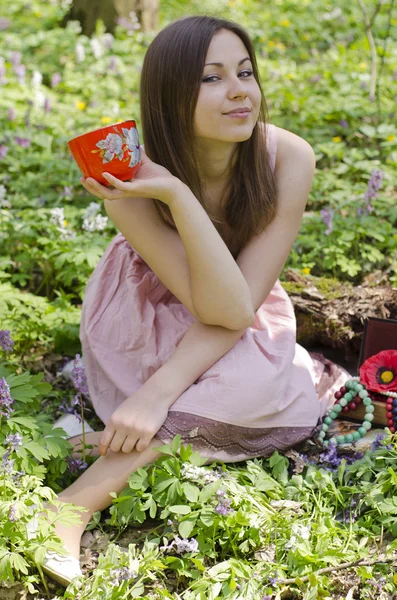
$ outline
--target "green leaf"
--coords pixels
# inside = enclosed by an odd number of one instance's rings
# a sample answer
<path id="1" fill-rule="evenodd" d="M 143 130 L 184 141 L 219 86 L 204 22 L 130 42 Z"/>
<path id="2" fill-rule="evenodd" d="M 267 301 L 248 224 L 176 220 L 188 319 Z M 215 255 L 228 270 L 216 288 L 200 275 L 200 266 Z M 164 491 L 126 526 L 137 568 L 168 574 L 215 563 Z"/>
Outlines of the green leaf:
<path id="1" fill-rule="evenodd" d="M 185 482 L 182 484 L 182 488 L 188 501 L 191 502 L 195 503 L 197 502 L 199 497 L 200 491 L 198 487 L 189 482 Z"/>
<path id="2" fill-rule="evenodd" d="M 180 534 L 183 538 L 189 538 L 196 524 L 197 520 L 197 515 L 191 516 L 184 519 L 179 523 L 178 530 Z"/>
<path id="3" fill-rule="evenodd" d="M 11 564 L 14 569 L 26 575 L 28 574 L 28 570 L 29 564 L 20 554 L 13 552 L 10 555 Z"/>
<path id="4" fill-rule="evenodd" d="M 188 515 L 187 514 L 191 513 L 191 509 L 189 506 L 185 505 L 174 505 L 168 507 L 170 512 L 178 514 Z"/>
<path id="5" fill-rule="evenodd" d="M 198 500 L 199 504 L 203 504 L 204 503 L 212 497 L 222 484 L 222 482 L 220 478 L 219 480 L 211 483 L 205 486 L 201 491 Z"/>

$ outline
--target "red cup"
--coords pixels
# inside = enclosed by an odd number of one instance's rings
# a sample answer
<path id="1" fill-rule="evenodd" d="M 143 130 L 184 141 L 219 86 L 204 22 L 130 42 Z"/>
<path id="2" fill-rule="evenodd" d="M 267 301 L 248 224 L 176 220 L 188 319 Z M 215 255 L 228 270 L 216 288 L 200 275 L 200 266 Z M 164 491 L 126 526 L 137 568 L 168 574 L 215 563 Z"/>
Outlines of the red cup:
<path id="1" fill-rule="evenodd" d="M 94 130 L 78 136 L 68 141 L 69 148 L 76 162 L 85 178 L 89 177 L 93 178 L 103 185 L 110 186 L 109 182 L 103 178 L 102 173 L 107 172 L 124 181 L 133 179 L 141 164 L 140 148 L 135 120 L 129 120 Z"/>

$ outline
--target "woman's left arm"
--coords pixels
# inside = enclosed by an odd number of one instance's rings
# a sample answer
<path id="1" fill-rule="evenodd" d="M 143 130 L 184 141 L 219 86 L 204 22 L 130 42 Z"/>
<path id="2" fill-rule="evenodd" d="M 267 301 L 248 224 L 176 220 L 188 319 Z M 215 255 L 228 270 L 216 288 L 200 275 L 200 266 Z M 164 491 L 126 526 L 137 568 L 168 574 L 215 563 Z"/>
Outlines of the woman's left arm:
<path id="1" fill-rule="evenodd" d="M 276 217 L 264 231 L 250 240 L 237 257 L 236 261 L 250 289 L 252 303 L 254 314 L 262 306 L 280 275 L 299 231 L 303 215 L 312 184 L 316 166 L 315 156 L 312 147 L 303 139 L 288 131 L 278 128 L 278 144 L 276 168 L 276 178 L 278 205 L 278 212 Z"/>

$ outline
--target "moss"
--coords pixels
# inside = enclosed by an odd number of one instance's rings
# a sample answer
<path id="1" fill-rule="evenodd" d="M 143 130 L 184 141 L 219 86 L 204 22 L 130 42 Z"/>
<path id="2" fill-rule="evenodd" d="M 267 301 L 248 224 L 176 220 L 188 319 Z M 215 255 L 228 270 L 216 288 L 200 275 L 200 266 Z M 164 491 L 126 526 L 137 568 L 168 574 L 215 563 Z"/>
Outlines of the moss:
<path id="1" fill-rule="evenodd" d="M 336 279 L 323 277 L 306 276 L 305 283 L 292 281 L 281 281 L 282 286 L 289 295 L 301 295 L 307 287 L 316 287 L 319 293 L 323 294 L 326 300 L 332 300 L 340 297 L 346 294 L 346 288 L 351 288 L 351 283 L 341 282 Z"/>

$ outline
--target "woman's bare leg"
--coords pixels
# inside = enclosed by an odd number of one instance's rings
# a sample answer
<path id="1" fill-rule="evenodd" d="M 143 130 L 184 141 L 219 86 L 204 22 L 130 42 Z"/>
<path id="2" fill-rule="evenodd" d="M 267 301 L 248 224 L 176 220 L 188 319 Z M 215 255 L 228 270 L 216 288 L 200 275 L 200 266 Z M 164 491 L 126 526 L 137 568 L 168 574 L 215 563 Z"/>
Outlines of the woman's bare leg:
<path id="1" fill-rule="evenodd" d="M 80 554 L 80 540 L 83 533 L 94 512 L 104 510 L 112 503 L 111 492 L 119 493 L 126 487 L 129 476 L 138 469 L 153 462 L 160 456 L 160 452 L 153 450 L 152 447 L 159 447 L 163 445 L 163 441 L 153 438 L 149 447 L 141 452 L 134 450 L 127 454 L 120 452 L 115 453 L 109 450 L 106 456 L 101 456 L 70 486 L 58 495 L 59 500 L 67 503 L 72 502 L 79 506 L 86 507 L 88 511 L 80 513 L 83 524 L 70 526 L 55 524 L 56 533 L 60 537 L 66 548 L 72 555 L 78 558 Z"/>

